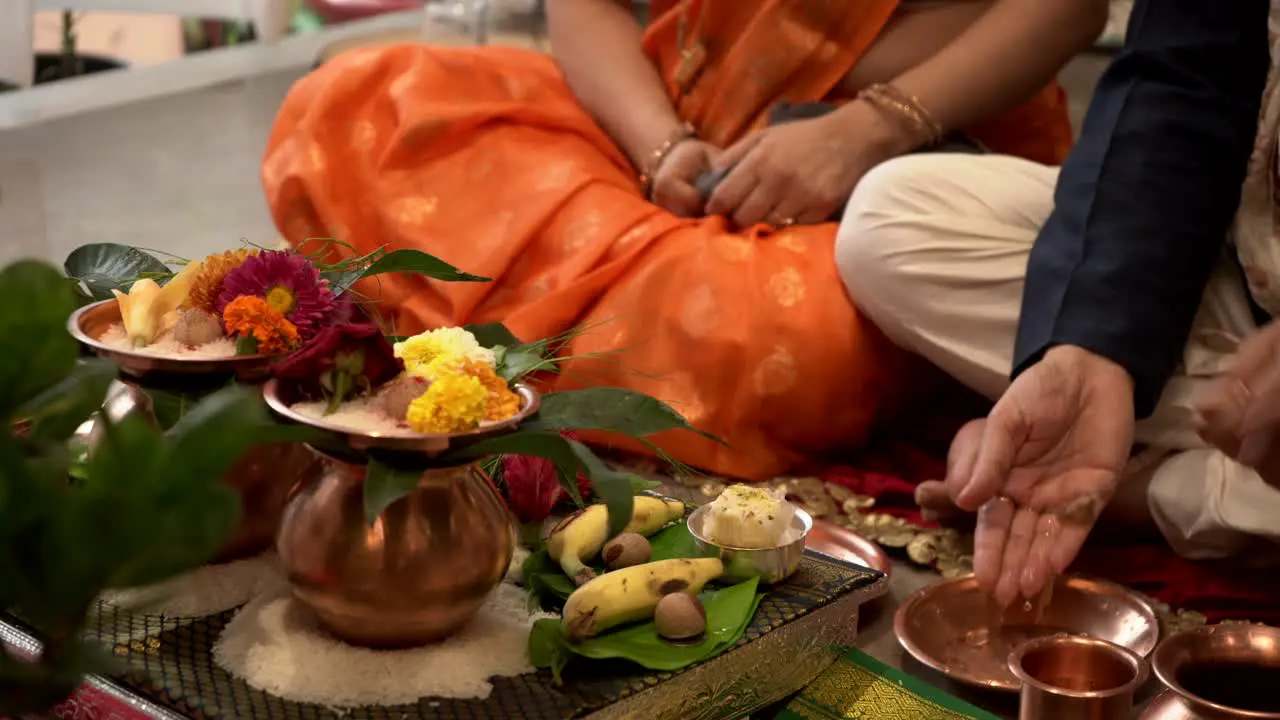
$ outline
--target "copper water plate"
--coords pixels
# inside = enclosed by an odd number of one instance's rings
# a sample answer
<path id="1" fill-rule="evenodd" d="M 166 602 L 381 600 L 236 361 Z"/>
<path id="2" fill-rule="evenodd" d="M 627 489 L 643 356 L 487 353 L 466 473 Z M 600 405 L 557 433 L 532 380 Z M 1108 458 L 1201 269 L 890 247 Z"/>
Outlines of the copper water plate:
<path id="1" fill-rule="evenodd" d="M 1002 614 L 972 575 L 962 578 L 941 581 L 916 592 L 902 604 L 895 615 L 894 630 L 901 644 L 916 660 L 958 682 L 1000 691 L 1016 692 L 1021 687 L 1007 665 L 1010 652 L 1027 640 L 1059 633 L 1088 635 L 1123 646 L 1144 657 L 1156 646 L 1159 634 L 1159 623 L 1151 606 L 1126 588 L 1104 581 L 1076 576 L 1058 578 L 1047 603 L 1017 602 Z"/>
<path id="2" fill-rule="evenodd" d="M 1201 720 L 1200 716 L 1193 712 L 1175 692 L 1165 690 L 1148 705 L 1139 716 L 1140 720 Z"/>
<path id="3" fill-rule="evenodd" d="M 516 383 L 512 389 L 521 398 L 521 408 L 515 416 L 499 422 L 489 423 L 470 431 L 447 434 L 422 434 L 406 428 L 388 432 L 359 430 L 302 414 L 290 407 L 297 399 L 289 396 L 288 387 L 275 378 L 263 385 L 263 395 L 269 407 L 280 416 L 292 422 L 317 428 L 337 435 L 349 446 L 358 451 L 377 449 L 382 450 L 417 452 L 438 455 L 452 448 L 470 444 L 495 436 L 510 432 L 537 412 L 540 405 L 540 396 L 534 389 L 522 383 Z"/>
<path id="4" fill-rule="evenodd" d="M 235 374 L 240 380 L 248 382 L 260 380 L 269 375 L 271 366 L 285 355 L 240 355 L 224 358 L 196 358 L 176 356 L 159 356 L 136 350 L 125 350 L 107 345 L 99 340 L 110 327 L 122 323 L 119 305 L 115 299 L 90 304 L 78 310 L 68 319 L 67 329 L 76 340 L 90 348 L 96 354 L 117 364 L 125 374 L 138 377 L 154 372 L 184 374 Z"/>
<path id="5" fill-rule="evenodd" d="M 890 575 L 892 568 L 892 564 L 886 553 L 875 543 L 845 528 L 830 522 L 818 519 L 814 521 L 814 525 L 808 536 L 807 549 L 822 553 L 840 560 L 857 564 Z"/>
<path id="6" fill-rule="evenodd" d="M 1280 666 L 1280 628 L 1247 624 L 1201 626 L 1181 631 L 1170 636 L 1156 650 L 1151 659 L 1153 671 L 1162 684 L 1170 689 L 1192 713 L 1192 717 L 1202 716 L 1227 720 L 1280 720 L 1280 712 L 1238 710 L 1220 705 L 1192 694 L 1185 689 L 1178 680 L 1179 671 L 1188 665 L 1214 662 L 1255 664 L 1273 668 Z"/>

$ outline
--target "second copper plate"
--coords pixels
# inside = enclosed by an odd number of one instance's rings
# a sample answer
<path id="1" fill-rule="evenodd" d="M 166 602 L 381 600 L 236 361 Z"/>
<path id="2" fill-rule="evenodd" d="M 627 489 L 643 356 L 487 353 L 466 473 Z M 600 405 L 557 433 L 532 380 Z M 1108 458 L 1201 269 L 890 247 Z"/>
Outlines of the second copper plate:
<path id="1" fill-rule="evenodd" d="M 1109 582 L 1077 576 L 1059 577 L 1047 603 L 1018 602 L 1002 613 L 971 576 L 936 583 L 913 594 L 898 609 L 893 627 L 900 643 L 916 660 L 956 681 L 993 690 L 1015 692 L 1020 686 L 1006 665 L 1011 651 L 1028 640 L 1059 633 L 1087 635 L 1125 647 L 1144 657 L 1154 649 L 1159 639 L 1159 623 L 1151 606 L 1129 590 Z"/>
<path id="2" fill-rule="evenodd" d="M 845 561 L 861 565 L 891 575 L 892 564 L 886 553 L 875 543 L 841 526 L 822 520 L 815 520 L 807 539 L 806 548 Z"/>

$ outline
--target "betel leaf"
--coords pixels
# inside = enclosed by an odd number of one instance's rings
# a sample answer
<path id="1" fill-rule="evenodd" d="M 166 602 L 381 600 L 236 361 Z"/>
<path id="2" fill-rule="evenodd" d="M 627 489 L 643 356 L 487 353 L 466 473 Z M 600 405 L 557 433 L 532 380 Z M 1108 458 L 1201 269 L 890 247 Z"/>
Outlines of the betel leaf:
<path id="1" fill-rule="evenodd" d="M 496 360 L 496 373 L 508 382 L 513 382 L 540 369 L 549 369 L 555 366 L 549 361 L 545 347 L 535 344 L 504 348 L 499 348 Z"/>
<path id="2" fill-rule="evenodd" d="M 5 267 L 0 273 L 0 338 L 4 338 L 4 352 L 0 352 L 0 421 L 7 424 L 14 416 L 19 407 L 62 379 L 72 370 L 79 355 L 78 343 L 65 331 L 66 320 L 77 307 L 73 289 L 56 269 L 44 263 L 33 261 L 23 261 Z"/>
<path id="3" fill-rule="evenodd" d="M 403 466 L 380 459 L 370 458 L 363 485 L 363 501 L 366 521 L 371 527 L 383 511 L 406 496 L 416 488 L 423 475 L 423 468 Z"/>
<path id="4" fill-rule="evenodd" d="M 650 537 L 651 555 L 650 562 L 655 561 L 682 558 L 698 558 L 716 555 L 716 550 L 703 551 L 698 545 L 685 522 L 679 522 L 664 529 Z"/>
<path id="5" fill-rule="evenodd" d="M 649 395 L 621 388 L 599 387 L 550 393 L 542 397 L 536 425 L 554 429 L 599 430 L 624 434 L 633 437 L 642 437 L 665 431 L 679 429 L 691 431 L 722 443 L 717 437 L 694 429 L 676 410 Z"/>
<path id="6" fill-rule="evenodd" d="M 82 246 L 73 251 L 64 262 L 64 269 L 67 276 L 84 284 L 90 296 L 97 301 L 113 298 L 112 289 L 124 291 L 136 280 L 147 275 L 165 275 L 171 271 L 162 261 L 142 250 L 126 245 L 111 243 L 96 243 Z"/>
<path id="7" fill-rule="evenodd" d="M 527 650 L 531 665 L 536 668 L 546 668 L 550 670 L 556 685 L 562 684 L 562 672 L 572 655 L 559 621 L 552 619 L 544 619 L 536 622 L 531 629 L 527 644 Z"/>
<path id="8" fill-rule="evenodd" d="M 701 642 L 690 644 L 673 644 L 660 637 L 653 622 L 648 621 L 606 631 L 600 635 L 572 644 L 565 639 L 560 621 L 551 619 L 538 621 L 530 634 L 528 650 L 533 666 L 555 668 L 551 663 L 564 663 L 562 656 L 566 651 L 578 656 L 594 659 L 624 659 L 654 671 L 674 671 L 711 658 L 730 648 L 741 638 L 755 613 L 762 596 L 758 591 L 758 580 L 751 579 L 729 587 L 703 592 L 699 597 L 707 614 L 707 629 Z"/>

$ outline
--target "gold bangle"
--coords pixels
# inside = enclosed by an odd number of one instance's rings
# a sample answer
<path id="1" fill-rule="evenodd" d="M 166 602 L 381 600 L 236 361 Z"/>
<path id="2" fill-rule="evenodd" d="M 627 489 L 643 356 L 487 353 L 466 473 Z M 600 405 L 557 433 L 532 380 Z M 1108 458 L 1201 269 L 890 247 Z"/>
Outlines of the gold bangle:
<path id="1" fill-rule="evenodd" d="M 906 122 L 920 139 L 920 144 L 927 146 L 936 144 L 944 138 L 944 129 L 924 107 L 916 97 L 903 92 L 891 84 L 873 84 L 858 93 L 857 98 L 894 115 L 900 120 Z"/>
<path id="2" fill-rule="evenodd" d="M 651 153 L 648 161 L 639 176 L 642 193 L 647 198 L 651 197 L 654 176 L 666 159 L 677 145 L 689 139 L 695 138 L 697 134 L 696 129 L 689 123 L 685 122 L 666 140 Z"/>

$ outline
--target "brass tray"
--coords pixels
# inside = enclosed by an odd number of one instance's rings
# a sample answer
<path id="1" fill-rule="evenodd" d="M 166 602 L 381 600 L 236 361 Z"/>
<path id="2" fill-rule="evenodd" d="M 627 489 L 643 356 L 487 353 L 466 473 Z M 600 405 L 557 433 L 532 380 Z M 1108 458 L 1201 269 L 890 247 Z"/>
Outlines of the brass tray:
<path id="1" fill-rule="evenodd" d="M 698 665 L 674 672 L 651 672 L 625 662 L 576 661 L 565 670 L 563 687 L 555 687 L 547 671 L 491 680 L 495 688 L 487 700 L 421 699 L 416 704 L 355 708 L 341 715 L 352 720 L 572 720 L 576 719 L 715 720 L 744 717 L 799 690 L 829 666 L 855 640 L 859 606 L 888 592 L 888 580 L 882 573 L 816 553 L 807 553 L 797 573 L 767 593 L 745 635 L 732 650 Z M 152 717 L 242 720 L 329 720 L 336 715 L 327 707 L 284 700 L 254 689 L 219 668 L 211 658 L 211 648 L 235 610 L 182 623 L 155 616 L 132 616 L 101 606 L 88 634 L 111 648 L 115 656 L 125 661 L 128 670 L 114 677 L 90 679 L 90 684 L 105 682 L 125 693 L 130 703 Z M 0 640 L 22 625 L 0 614 Z"/>

